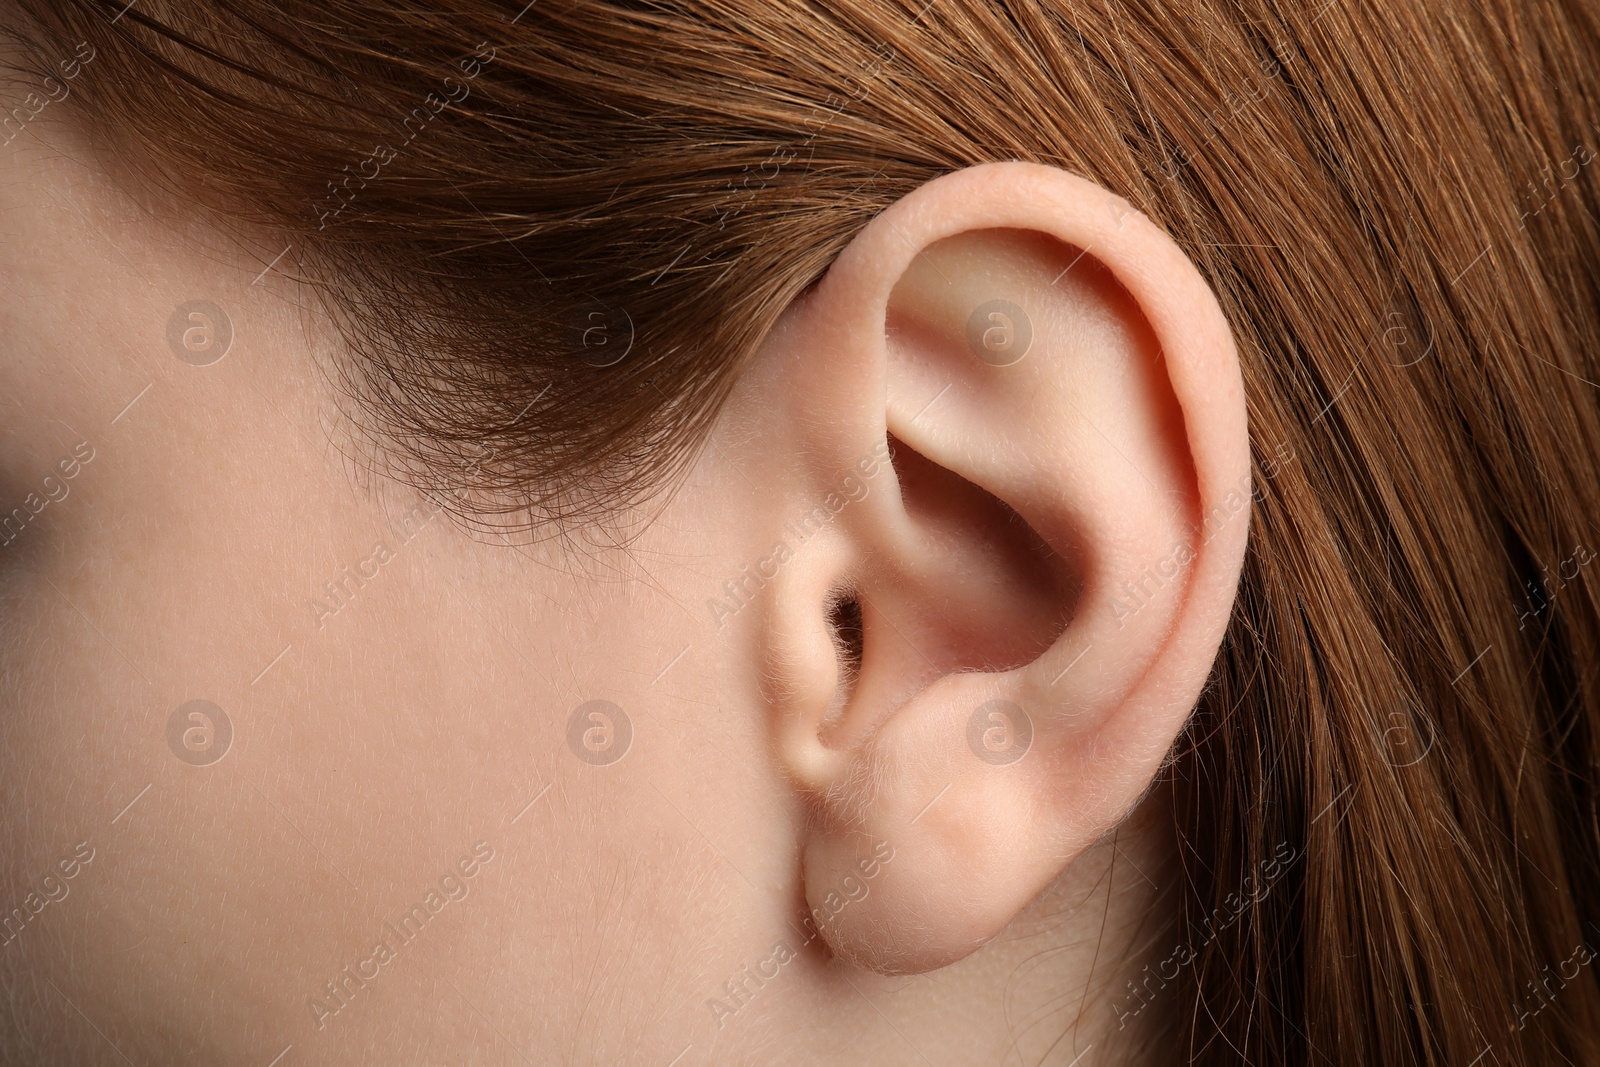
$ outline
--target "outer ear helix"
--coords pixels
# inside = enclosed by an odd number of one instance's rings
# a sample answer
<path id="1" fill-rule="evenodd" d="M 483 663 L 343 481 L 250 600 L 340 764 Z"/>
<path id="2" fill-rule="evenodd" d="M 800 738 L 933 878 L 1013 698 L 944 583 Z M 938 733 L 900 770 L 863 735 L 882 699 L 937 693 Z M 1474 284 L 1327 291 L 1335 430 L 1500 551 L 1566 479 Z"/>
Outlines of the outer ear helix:
<path id="1" fill-rule="evenodd" d="M 813 489 L 855 452 L 891 433 L 908 449 L 890 489 L 859 506 L 782 573 L 768 602 L 778 753 L 810 810 L 801 857 L 809 921 L 838 956 L 882 973 L 917 973 L 958 961 L 998 935 L 1062 870 L 1139 803 L 1203 687 L 1226 624 L 1244 553 L 1238 519 L 1198 541 L 1185 516 L 1228 510 L 1227 492 L 1250 473 L 1243 391 L 1228 326 L 1205 281 L 1172 240 L 1123 200 L 1065 171 L 1029 164 L 993 164 L 947 175 L 919 189 L 864 228 L 798 310 L 767 384 L 793 406 L 794 449 Z M 997 501 L 1017 517 L 1048 552 L 998 553 L 984 529 Z M 862 609 L 858 672 L 838 589 L 847 576 Z M 876 841 L 895 856 L 865 882 L 856 866 Z M 967 639 L 1009 618 L 1017 628 L 999 640 Z M 1129 485 L 1134 456 L 1145 484 Z M 1042 567 L 1047 556 L 1071 574 Z M 1090 254 L 1094 270 L 1072 268 Z"/>

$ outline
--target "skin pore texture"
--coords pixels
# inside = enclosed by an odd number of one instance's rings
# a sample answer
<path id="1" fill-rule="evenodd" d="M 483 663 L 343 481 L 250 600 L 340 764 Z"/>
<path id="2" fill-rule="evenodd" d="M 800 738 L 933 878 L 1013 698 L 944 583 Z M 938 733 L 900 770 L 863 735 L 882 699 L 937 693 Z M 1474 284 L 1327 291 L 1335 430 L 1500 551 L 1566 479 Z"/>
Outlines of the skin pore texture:
<path id="1" fill-rule="evenodd" d="M 1171 950 L 1160 887 L 1170 881 L 1171 822 L 1157 773 L 1204 684 L 1232 604 L 1248 527 L 1248 445 L 1236 357 L 1217 303 L 1180 251 L 1145 218 L 1082 178 L 1022 163 L 981 166 L 933 181 L 868 226 L 758 350 L 689 477 L 640 516 L 624 547 L 584 550 L 469 531 L 436 504 L 365 465 L 329 374 L 341 344 L 280 241 L 236 239 L 133 192 L 67 127 L 45 114 L 0 155 L 0 506 L 33 516 L 0 550 L 0 868 L 8 912 L 83 842 L 94 857 L 0 949 L 0 975 L 13 1003 L 5 1052 L 32 1062 L 152 1062 L 306 1063 L 1068 1063 L 1092 1045 L 1097 1064 L 1133 1058 L 1172 1003 L 1129 1014 L 1126 984 Z M 995 299 L 1026 309 L 1031 345 L 1015 363 L 986 360 L 968 338 L 974 310 Z M 1022 709 L 1030 742 L 1020 760 L 987 760 L 968 727 L 993 708 Z M 854 668 L 827 622 L 843 597 L 860 604 L 863 649 Z M 188 318 L 194 300 L 222 309 L 232 340 L 213 363 L 216 321 Z M 1160 560 L 1164 577 L 1134 604 L 1123 588 Z M 200 720 L 174 714 L 196 699 L 221 709 Z"/>

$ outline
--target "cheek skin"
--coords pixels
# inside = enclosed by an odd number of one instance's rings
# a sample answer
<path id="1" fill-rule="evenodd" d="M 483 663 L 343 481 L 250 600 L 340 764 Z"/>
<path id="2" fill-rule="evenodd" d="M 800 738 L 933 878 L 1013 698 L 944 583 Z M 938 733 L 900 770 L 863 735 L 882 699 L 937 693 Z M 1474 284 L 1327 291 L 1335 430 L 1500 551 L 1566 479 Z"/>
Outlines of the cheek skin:
<path id="1" fill-rule="evenodd" d="M 689 569 L 653 574 L 662 591 L 589 579 L 550 549 L 487 544 L 441 517 L 409 531 L 393 520 L 420 505 L 415 493 L 381 479 L 352 484 L 336 396 L 324 388 L 333 333 L 279 269 L 262 273 L 279 249 L 193 244 L 104 186 L 64 131 L 49 151 L 17 143 L 0 156 L 0 278 L 16 297 L 0 304 L 0 394 L 26 399 L 23 417 L 0 419 L 0 508 L 39 488 L 81 441 L 93 454 L 15 546 L 0 546 L 0 667 L 0 885 L 34 885 L 81 841 L 95 849 L 62 901 L 44 910 L 51 937 L 28 930 L 7 951 L 116 1023 L 120 1046 L 137 1061 L 174 1058 L 175 1034 L 215 1062 L 266 1062 L 291 1041 L 300 1063 L 340 1063 L 372 1053 L 397 1060 L 476 1015 L 446 986 L 442 1006 L 417 974 L 493 974 L 471 992 L 474 1008 L 504 1019 L 537 1002 L 552 1033 L 579 1035 L 585 1005 L 558 976 L 596 969 L 620 999 L 646 998 L 652 975 L 682 964 L 674 945 L 757 942 L 756 910 L 705 890 L 738 878 L 696 828 L 738 816 L 782 822 L 787 816 L 759 775 L 733 776 L 718 810 L 703 808 L 693 764 L 656 722 L 690 722 L 704 703 L 745 704 L 703 650 L 680 657 L 662 686 L 646 686 L 683 647 L 706 639 L 678 607 L 703 591 Z M 370 953 L 388 923 L 458 869 L 468 890 L 373 979 L 368 993 L 319 1033 L 306 1000 Z M 568 712 L 598 696 L 631 710 L 635 747 L 607 769 L 580 762 L 565 740 Z M 199 299 L 225 310 L 234 336 L 226 356 L 205 367 L 180 360 L 167 339 L 174 311 Z M 754 751 L 755 724 L 714 721 L 715 751 Z M 343 606 L 318 630 L 306 602 L 344 580 Z M 693 558 L 708 542 L 682 533 L 651 548 L 657 558 Z M 744 857 L 744 868 L 777 884 L 793 860 Z M 704 1025 L 702 998 L 683 997 L 677 1031 Z M 721 959 L 682 979 L 689 989 L 716 986 Z M 459 868 L 478 840 L 493 846 L 493 860 Z M 641 1018 L 615 1024 L 638 1039 L 662 1023 Z M 208 702 L 203 720 L 173 716 L 195 699 Z M 383 566 L 357 567 L 382 542 Z M 225 754 L 202 759 L 225 733 Z"/>

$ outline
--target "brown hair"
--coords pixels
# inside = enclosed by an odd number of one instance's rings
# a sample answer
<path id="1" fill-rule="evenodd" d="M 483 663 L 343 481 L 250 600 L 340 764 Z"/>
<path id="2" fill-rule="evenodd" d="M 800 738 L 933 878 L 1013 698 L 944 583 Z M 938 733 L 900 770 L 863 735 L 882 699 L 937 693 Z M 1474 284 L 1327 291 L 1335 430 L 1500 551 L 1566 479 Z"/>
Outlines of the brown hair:
<path id="1" fill-rule="evenodd" d="M 285 238 L 304 277 L 323 286 L 356 355 L 346 376 L 401 475 L 428 489 L 470 480 L 477 515 L 571 522 L 620 513 L 682 470 L 754 344 L 872 215 L 938 173 L 989 160 L 1053 163 L 1104 183 L 1173 234 L 1211 283 L 1239 339 L 1257 459 L 1253 538 L 1234 621 L 1208 690 L 1169 767 L 1183 850 L 1175 925 L 1126 995 L 1169 1006 L 1187 1062 L 1416 1063 L 1600 1062 L 1600 984 L 1588 962 L 1600 941 L 1600 823 L 1596 808 L 1600 575 L 1585 570 L 1600 534 L 1600 195 L 1588 167 L 1600 142 L 1600 33 L 1592 5 L 1428 0 L 1408 6 L 1283 0 L 853 0 L 827 5 L 750 0 L 472 0 L 411 4 L 312 0 L 21 0 L 36 77 L 88 40 L 97 54 L 75 93 L 81 118 L 151 179 Z"/>

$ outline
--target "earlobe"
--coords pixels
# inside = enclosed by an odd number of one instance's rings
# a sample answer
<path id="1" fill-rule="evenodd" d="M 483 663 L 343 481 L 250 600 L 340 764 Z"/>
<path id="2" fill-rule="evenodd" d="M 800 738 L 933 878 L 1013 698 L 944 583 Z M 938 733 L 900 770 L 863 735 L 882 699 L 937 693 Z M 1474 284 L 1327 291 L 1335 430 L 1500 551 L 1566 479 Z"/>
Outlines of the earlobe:
<path id="1" fill-rule="evenodd" d="M 840 474 L 893 441 L 894 455 L 774 579 L 761 626 L 778 757 L 817 817 L 802 844 L 807 898 L 835 952 L 882 972 L 917 972 L 957 961 L 996 935 L 1085 847 L 1125 816 L 1144 794 L 1203 687 L 1232 607 L 1248 527 L 1249 457 L 1243 391 L 1230 333 L 1211 290 L 1169 237 L 1124 202 L 1081 178 L 1033 164 L 992 164 L 944 176 L 896 204 L 857 235 L 774 344 L 766 387 L 781 410 L 796 507 L 826 501 Z M 843 589 L 860 605 L 859 664 L 844 664 L 829 621 Z M 877 847 L 895 854 L 858 897 L 838 888 Z"/>

